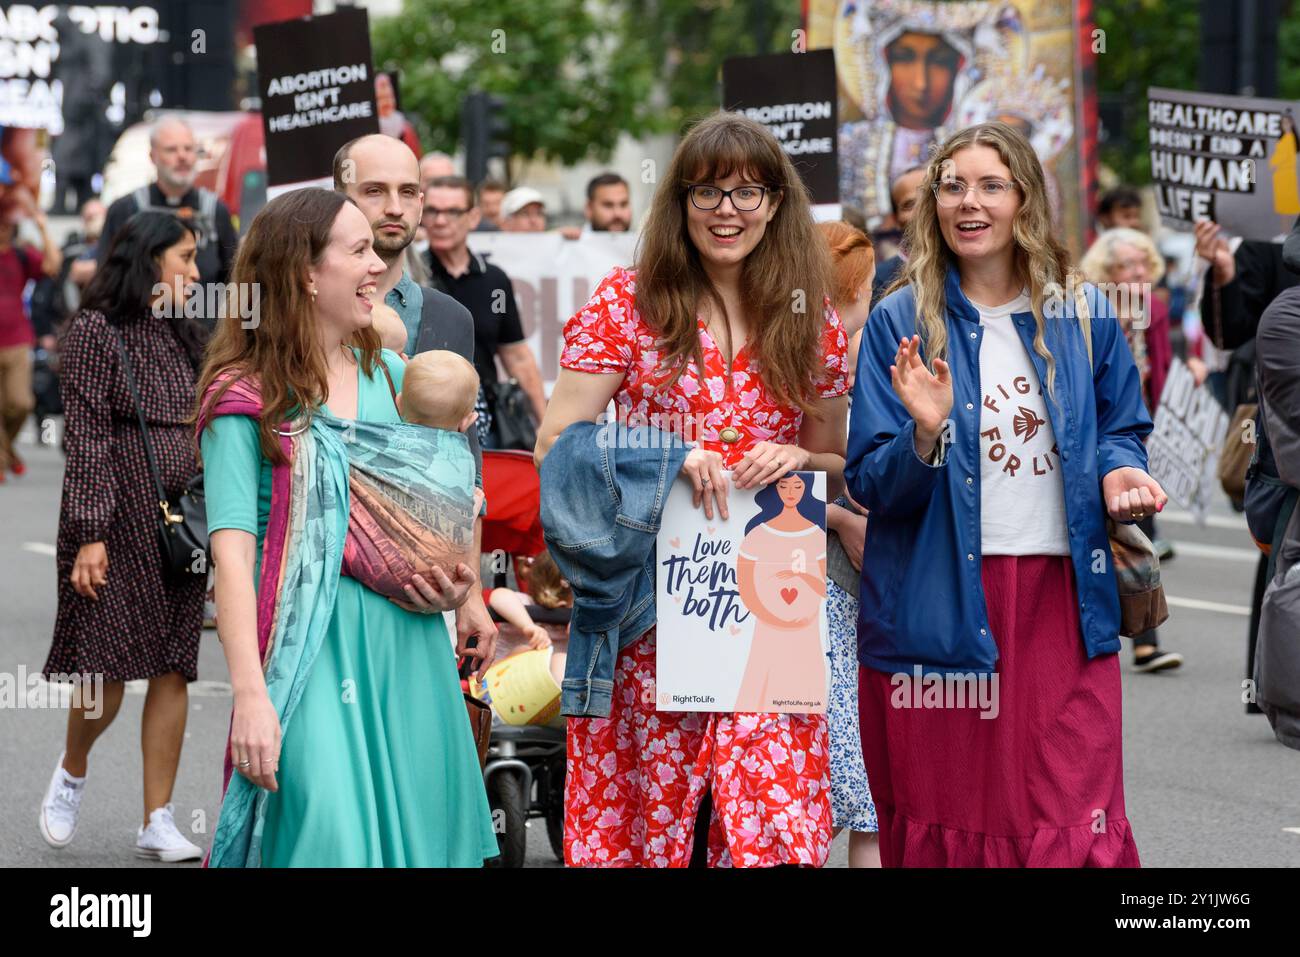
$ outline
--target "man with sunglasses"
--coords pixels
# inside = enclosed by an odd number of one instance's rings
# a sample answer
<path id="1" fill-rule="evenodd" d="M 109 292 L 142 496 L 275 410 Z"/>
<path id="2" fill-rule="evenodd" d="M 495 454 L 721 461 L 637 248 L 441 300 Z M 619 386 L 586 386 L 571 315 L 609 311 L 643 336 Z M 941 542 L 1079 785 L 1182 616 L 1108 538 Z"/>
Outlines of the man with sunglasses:
<path id="1" fill-rule="evenodd" d="M 511 283 L 503 270 L 469 249 L 466 236 L 479 224 L 481 212 L 476 206 L 473 185 L 462 177 L 448 176 L 434 178 L 426 185 L 422 222 L 429 240 L 429 263 L 432 284 L 452 296 L 470 311 L 475 325 L 475 364 L 494 420 L 498 356 L 508 377 L 515 379 L 529 400 L 535 420 L 540 422 L 546 406 L 541 374 L 534 353 L 526 341 Z"/>

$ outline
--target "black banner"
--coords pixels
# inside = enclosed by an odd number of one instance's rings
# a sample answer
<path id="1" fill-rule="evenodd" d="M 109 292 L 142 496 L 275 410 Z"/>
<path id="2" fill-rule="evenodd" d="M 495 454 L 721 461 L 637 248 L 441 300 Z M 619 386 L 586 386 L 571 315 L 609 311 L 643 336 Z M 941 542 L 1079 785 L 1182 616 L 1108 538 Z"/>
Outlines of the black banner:
<path id="1" fill-rule="evenodd" d="M 778 139 L 800 173 L 816 204 L 835 204 L 839 202 L 837 86 L 834 52 L 830 48 L 804 52 L 730 58 L 723 64 L 723 104 L 725 109 L 739 112 L 767 126 Z"/>
<path id="2" fill-rule="evenodd" d="M 344 8 L 332 14 L 302 18 L 253 28 L 258 57 L 258 79 L 267 152 L 268 183 L 271 187 L 329 177 L 333 158 L 339 147 L 355 137 L 379 132 L 367 12 L 358 8 Z"/>

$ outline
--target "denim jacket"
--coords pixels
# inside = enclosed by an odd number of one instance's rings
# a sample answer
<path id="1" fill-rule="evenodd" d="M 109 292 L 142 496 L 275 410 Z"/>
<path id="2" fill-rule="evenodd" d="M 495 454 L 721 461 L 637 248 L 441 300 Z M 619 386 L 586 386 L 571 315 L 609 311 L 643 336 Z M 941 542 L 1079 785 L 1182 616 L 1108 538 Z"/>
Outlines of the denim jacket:
<path id="1" fill-rule="evenodd" d="M 689 451 L 680 436 L 651 428 L 579 422 L 565 428 L 541 464 L 541 518 L 548 549 L 574 593 L 565 676 L 562 684 L 561 713 L 570 716 L 607 717 L 611 714 L 615 666 L 619 651 L 641 637 L 656 622 L 655 544 L 667 495 Z"/>
<path id="2" fill-rule="evenodd" d="M 914 448 L 915 423 L 892 388 L 889 370 L 901 339 L 916 333 L 915 300 L 910 286 L 892 293 L 874 308 L 863 333 L 851 414 L 845 473 L 849 493 L 870 511 L 862 570 L 859 618 L 859 662 L 885 672 L 909 672 L 918 664 L 925 672 L 959 671 L 992 672 L 999 656 L 988 620 L 981 575 L 979 350 L 983 334 L 977 311 L 962 292 L 957 272 L 950 268 L 946 284 L 948 345 L 954 400 L 951 416 L 951 443 L 937 465 L 921 460 Z M 1092 366 L 1071 303 L 1064 309 L 1068 318 L 1046 318 L 1045 342 L 1056 362 L 1055 399 L 1046 403 L 1060 454 L 1069 545 L 1084 645 L 1089 658 L 1119 651 L 1120 609 L 1100 482 L 1109 471 L 1126 466 L 1147 469 L 1143 439 L 1153 428 L 1142 398 L 1139 372 L 1109 302 L 1094 286 L 1083 287 L 1091 314 Z M 1031 313 L 1015 313 L 1011 318 L 1046 390 L 1047 364 L 1031 347 L 1036 325 Z"/>

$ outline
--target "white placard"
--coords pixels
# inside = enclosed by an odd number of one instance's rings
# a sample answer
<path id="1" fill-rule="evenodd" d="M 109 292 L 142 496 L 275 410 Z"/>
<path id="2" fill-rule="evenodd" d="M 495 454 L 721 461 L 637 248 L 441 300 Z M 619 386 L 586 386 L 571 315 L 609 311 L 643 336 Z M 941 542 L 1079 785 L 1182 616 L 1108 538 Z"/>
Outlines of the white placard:
<path id="1" fill-rule="evenodd" d="M 1211 503 L 1211 497 L 1220 486 L 1217 477 L 1218 458 L 1230 420 L 1206 385 L 1197 386 L 1191 372 L 1183 362 L 1174 357 L 1154 419 L 1154 429 L 1147 441 L 1148 471 L 1174 502 L 1190 511 L 1204 525 Z"/>
<path id="2" fill-rule="evenodd" d="M 825 713 L 829 686 L 829 645 L 825 606 L 826 577 L 825 472 L 799 472 L 760 489 L 728 490 L 729 519 L 706 520 L 703 509 L 693 506 L 690 480 L 680 477 L 674 482 L 665 508 L 656 552 L 657 626 L 657 710 L 672 711 Z"/>
<path id="3" fill-rule="evenodd" d="M 617 266 L 631 266 L 638 234 L 607 232 L 586 233 L 578 240 L 568 240 L 558 233 L 470 232 L 468 239 L 470 248 L 504 270 L 511 280 L 525 336 L 537 359 L 547 394 L 558 374 L 564 323 L 584 306 L 603 278 Z"/>

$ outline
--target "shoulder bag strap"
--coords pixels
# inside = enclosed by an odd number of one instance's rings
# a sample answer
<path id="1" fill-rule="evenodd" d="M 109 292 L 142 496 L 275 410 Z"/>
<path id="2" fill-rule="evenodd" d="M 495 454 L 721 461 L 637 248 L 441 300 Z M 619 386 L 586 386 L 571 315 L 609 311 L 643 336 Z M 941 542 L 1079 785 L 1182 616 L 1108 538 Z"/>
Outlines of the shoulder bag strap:
<path id="1" fill-rule="evenodd" d="M 169 505 L 161 479 L 160 473 L 155 459 L 143 411 L 130 360 L 119 332 L 110 325 L 110 327 L 135 405 L 147 460 L 156 489 L 159 506 L 163 513 L 164 520 L 170 517 Z"/>
<path id="2" fill-rule="evenodd" d="M 386 363 L 383 359 L 381 355 L 378 359 L 378 364 L 383 373 L 386 380 L 387 380 L 394 403 L 396 406 L 396 392 L 394 383 Z"/>
<path id="3" fill-rule="evenodd" d="M 204 188 L 199 188 L 200 200 L 198 214 L 200 233 L 197 244 L 203 248 L 216 241 L 217 221 L 217 194 Z"/>
<path id="4" fill-rule="evenodd" d="M 1094 363 L 1091 328 L 1091 315 L 1086 296 L 1086 290 L 1076 274 L 1074 281 L 1078 283 L 1075 298 L 1075 306 L 1076 318 L 1081 330 L 1090 364 L 1091 367 Z"/>

